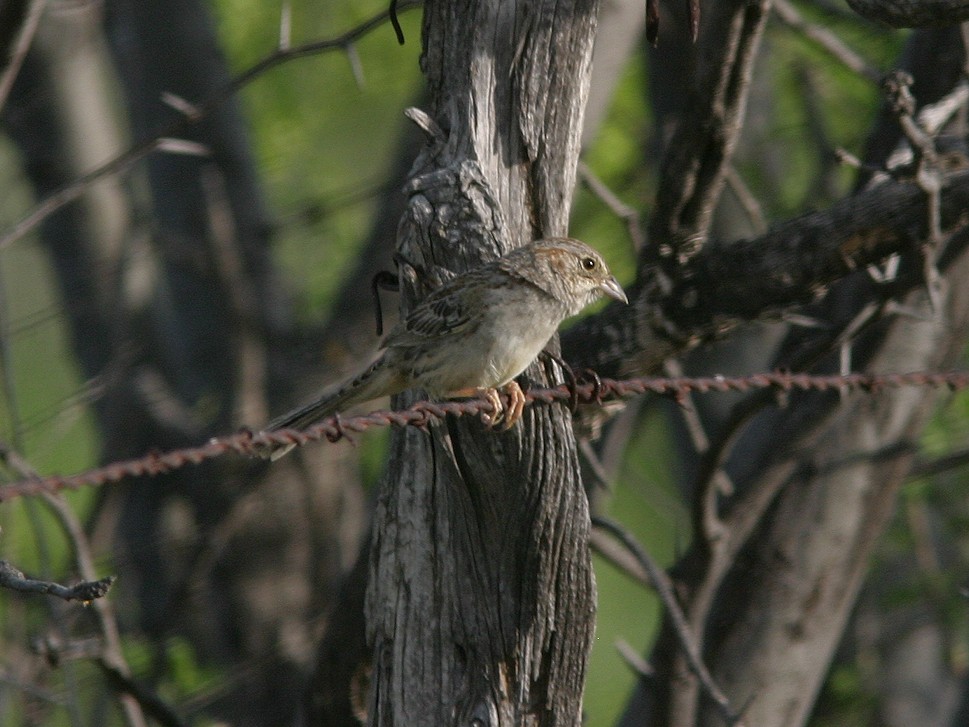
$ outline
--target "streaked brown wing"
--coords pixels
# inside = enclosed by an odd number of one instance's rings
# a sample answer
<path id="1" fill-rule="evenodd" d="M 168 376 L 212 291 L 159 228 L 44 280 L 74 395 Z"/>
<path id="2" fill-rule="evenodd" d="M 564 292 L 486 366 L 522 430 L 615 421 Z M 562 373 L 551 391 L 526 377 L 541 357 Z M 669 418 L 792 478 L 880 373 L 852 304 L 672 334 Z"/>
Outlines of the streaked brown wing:
<path id="1" fill-rule="evenodd" d="M 384 346 L 405 345 L 453 335 L 467 329 L 481 313 L 484 291 L 480 286 L 481 276 L 475 274 L 460 276 L 450 281 L 444 286 L 434 291 L 409 313 L 403 323 L 390 332 L 384 342 Z"/>

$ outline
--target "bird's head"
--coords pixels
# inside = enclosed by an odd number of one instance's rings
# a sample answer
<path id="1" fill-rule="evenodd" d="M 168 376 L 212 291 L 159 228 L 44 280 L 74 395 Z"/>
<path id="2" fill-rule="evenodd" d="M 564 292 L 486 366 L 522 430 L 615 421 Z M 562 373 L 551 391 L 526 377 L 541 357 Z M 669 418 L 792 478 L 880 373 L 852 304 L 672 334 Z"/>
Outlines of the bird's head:
<path id="1" fill-rule="evenodd" d="M 573 315 L 604 295 L 624 303 L 628 303 L 625 293 L 599 253 L 584 243 L 572 238 L 548 238 L 534 242 L 524 247 L 530 250 L 537 270 L 545 272 L 549 278 L 547 290 L 565 303 L 569 310 L 569 315 Z"/>

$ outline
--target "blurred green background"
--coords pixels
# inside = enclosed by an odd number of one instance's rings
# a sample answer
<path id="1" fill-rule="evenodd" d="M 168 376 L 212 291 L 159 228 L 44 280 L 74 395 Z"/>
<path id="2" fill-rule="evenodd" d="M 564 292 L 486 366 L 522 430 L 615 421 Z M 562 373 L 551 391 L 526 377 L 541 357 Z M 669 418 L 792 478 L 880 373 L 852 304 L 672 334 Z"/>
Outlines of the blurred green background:
<path id="1" fill-rule="evenodd" d="M 308 323 L 321 319 L 367 234 L 405 123 L 403 109 L 417 102 L 421 85 L 419 70 L 420 12 L 400 15 L 407 43 L 399 47 L 388 24 L 357 43 L 352 56 L 336 52 L 283 64 L 244 88 L 241 97 L 272 217 L 276 257 L 294 292 L 300 316 Z M 813 45 L 775 21 L 768 38 L 770 64 L 762 64 L 757 82 L 773 89 L 771 104 L 753 108 L 758 115 L 737 166 L 771 219 L 781 219 L 812 205 L 821 206 L 850 190 L 854 174 L 843 168 L 832 171 L 833 183 L 820 192 L 816 181 L 822 169 L 809 128 L 809 116 L 819 113 L 830 145 L 859 153 L 880 99 L 876 88 L 834 63 Z M 29 238 L 0 252 L 0 360 L 4 395 L 0 399 L 2 436 L 10 440 L 44 473 L 78 471 L 95 463 L 98 445 L 85 404 L 93 384 L 81 381 L 69 353 L 60 305 L 43 257 Z M 673 446 L 660 411 L 642 417 L 620 473 L 603 498 L 606 513 L 625 524 L 664 565 L 689 545 L 689 516 L 674 482 Z M 657 628 L 658 604 L 654 596 L 596 557 L 600 612 L 585 699 L 588 726 L 614 725 L 636 678 L 615 648 L 619 640 L 643 654 Z M 646 150 L 651 131 L 648 69 L 639 51 L 628 62 L 603 125 L 583 159 L 622 200 L 648 216 L 657 171 Z M 0 555 L 33 573 L 60 574 L 70 569 L 64 542 L 57 536 L 34 537 L 47 518 L 21 500 L 0 506 Z M 278 39 L 278 4 L 215 0 L 212 7 L 231 68 L 240 72 L 272 50 Z M 575 197 L 572 233 L 602 250 L 622 282 L 632 279 L 634 255 L 623 223 L 582 186 Z M 292 2 L 292 44 L 334 36 L 383 9 L 385 3 L 368 0 L 352 3 Z M 199 697 L 225 677 L 195 665 L 188 644 L 172 643 L 175 680 L 161 691 L 177 704 Z M 0 138 L 0 230 L 15 221 L 31 204 L 14 151 Z M 877 67 L 888 69 L 905 36 L 825 19 Z M 930 434 L 943 450 L 967 431 L 962 410 L 935 426 Z M 0 617 L 8 637 L 20 630 L 24 618 L 44 618 L 13 607 L 0 593 Z M 756 149 L 765 145 L 783 148 L 786 161 L 782 177 L 760 162 Z M 89 490 L 69 495 L 81 516 L 95 494 Z M 366 468 L 377 479 L 383 454 L 380 446 L 367 446 L 373 459 Z M 147 659 L 136 640 L 125 642 L 135 668 Z M 834 688 L 861 689 L 852 673 L 842 673 Z M 97 676 L 77 666 L 79 684 Z M 101 553 L 99 566 L 110 573 L 110 554 Z"/>

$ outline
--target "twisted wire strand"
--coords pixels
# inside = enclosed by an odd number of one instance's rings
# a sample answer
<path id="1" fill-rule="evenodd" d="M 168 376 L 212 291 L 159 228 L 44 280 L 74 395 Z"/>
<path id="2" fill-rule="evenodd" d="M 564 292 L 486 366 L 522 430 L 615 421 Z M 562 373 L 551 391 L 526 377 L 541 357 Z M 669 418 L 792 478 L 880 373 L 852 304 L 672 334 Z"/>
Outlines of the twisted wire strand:
<path id="1" fill-rule="evenodd" d="M 0 487 L 0 503 L 23 496 L 116 483 L 128 478 L 156 476 L 233 453 L 254 458 L 269 447 L 292 444 L 299 446 L 323 440 L 336 442 L 375 427 L 389 426 L 425 428 L 449 415 L 462 416 L 492 413 L 492 405 L 485 399 L 439 402 L 421 401 L 406 409 L 398 411 L 379 411 L 352 417 L 333 416 L 304 430 L 287 429 L 272 432 L 243 430 L 234 434 L 212 438 L 204 444 L 162 452 L 151 452 L 139 458 L 118 461 L 71 475 L 54 475 L 19 480 Z M 777 372 L 735 377 L 645 377 L 622 380 L 602 379 L 594 384 L 562 385 L 551 388 L 534 388 L 526 392 L 527 406 L 537 402 L 547 404 L 575 399 L 583 403 L 596 403 L 651 393 L 680 399 L 690 393 L 739 392 L 772 389 L 779 392 L 802 391 L 837 391 L 856 390 L 873 393 L 879 390 L 914 386 L 960 390 L 969 388 L 969 371 L 874 374 L 819 375 Z"/>

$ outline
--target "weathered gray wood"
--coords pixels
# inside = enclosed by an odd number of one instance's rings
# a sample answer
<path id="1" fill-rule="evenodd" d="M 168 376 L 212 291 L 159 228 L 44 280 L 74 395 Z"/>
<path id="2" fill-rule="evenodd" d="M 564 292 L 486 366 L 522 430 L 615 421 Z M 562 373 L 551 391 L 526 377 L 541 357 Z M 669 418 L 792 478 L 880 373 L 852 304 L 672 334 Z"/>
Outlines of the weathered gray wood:
<path id="1" fill-rule="evenodd" d="M 394 434 L 390 472 L 382 487 L 376 518 L 367 609 L 373 661 L 370 723 L 377 725 L 579 725 L 581 697 L 593 627 L 595 589 L 588 548 L 588 507 L 580 482 L 570 416 L 562 407 L 530 407 L 521 423 L 508 433 L 485 430 L 478 421 L 451 421 L 426 433 L 412 429 Z M 399 232 L 398 249 L 409 264 L 401 269 L 406 306 L 449 270 L 459 270 L 537 237 L 565 233 L 573 188 L 597 10 L 596 0 L 512 4 L 489 0 L 482 2 L 429 2 L 425 7 L 422 66 L 430 89 L 429 116 L 443 132 L 421 153 L 407 189 L 409 204 Z"/>
<path id="2" fill-rule="evenodd" d="M 696 521 L 703 522 L 691 550 L 676 567 L 682 600 L 694 633 L 703 640 L 704 658 L 735 709 L 743 709 L 745 724 L 790 726 L 806 723 L 850 614 L 877 541 L 888 520 L 933 399 L 925 391 L 898 391 L 845 396 L 815 392 L 791 396 L 782 409 L 763 412 L 749 427 L 770 430 L 773 436 L 763 440 L 738 432 L 725 467 L 734 493 L 704 497 L 716 487 L 709 476 L 694 484 Z M 682 330 L 702 339 L 697 326 L 725 323 L 749 303 L 764 312 L 774 307 L 767 300 L 785 290 L 809 293 L 808 279 L 825 286 L 826 269 L 841 279 L 854 264 L 865 264 L 895 248 L 903 253 L 900 273 L 890 292 L 904 299 L 907 309 L 924 311 L 924 318 L 892 317 L 878 322 L 852 343 L 852 369 L 868 371 L 936 370 L 950 366 L 964 344 L 967 329 L 966 296 L 958 282 L 966 277 L 964 213 L 967 176 L 961 171 L 948 177 L 941 205 L 948 238 L 938 266 L 948 281 L 936 312 L 926 306 L 923 276 L 911 253 L 926 235 L 926 194 L 910 182 L 897 182 L 870 189 L 820 212 L 803 215 L 735 248 L 708 241 L 669 288 L 674 299 L 688 287 L 705 292 L 689 299 L 706 310 L 696 318 L 683 298 L 664 309 L 670 320 L 689 322 Z M 655 678 L 641 682 L 621 724 L 723 725 L 698 686 L 670 628 L 666 627 L 651 655 Z M 830 324 L 829 332 L 792 332 L 779 364 L 784 368 L 831 350 L 836 335 L 866 304 L 890 293 L 859 274 L 837 284 L 823 303 L 812 307 L 809 314 Z M 932 80 L 948 75 L 942 43 L 934 42 L 922 48 Z M 690 336 L 667 336 L 671 347 L 690 345 Z M 729 291 L 716 282 L 729 278 L 746 287 Z M 869 161 L 879 165 L 885 156 L 873 156 Z M 877 147 L 891 151 L 894 141 Z"/>
<path id="3" fill-rule="evenodd" d="M 904 445 L 918 440 L 937 397 L 915 388 L 873 393 L 859 393 L 839 403 L 837 394 L 805 397 L 799 414 L 779 417 L 778 444 L 801 443 L 799 436 L 816 427 L 823 431 L 810 448 L 800 448 L 786 458 L 801 474 L 786 482 L 765 532 L 755 539 L 745 565 L 727 581 L 725 590 L 732 594 L 720 608 L 742 607 L 743 617 L 720 630 L 713 665 L 718 682 L 737 704 L 751 704 L 744 715 L 751 725 L 783 727 L 806 724 L 866 575 L 877 543 L 893 513 L 898 490 L 909 471 L 916 450 Z M 897 317 L 877 341 L 878 352 L 867 371 L 943 370 L 952 366 L 963 349 L 969 320 L 966 288 L 955 283 L 969 274 L 969 262 L 964 254 L 946 277 L 952 281 L 942 315 L 928 321 Z M 924 292 L 916 291 L 905 303 L 924 306 Z M 715 725 L 721 722 L 711 713 L 699 724 Z"/>

